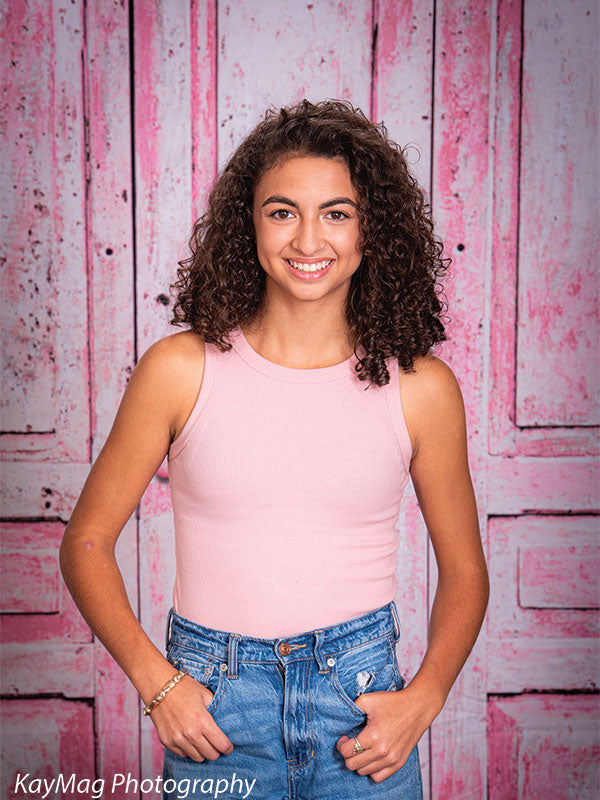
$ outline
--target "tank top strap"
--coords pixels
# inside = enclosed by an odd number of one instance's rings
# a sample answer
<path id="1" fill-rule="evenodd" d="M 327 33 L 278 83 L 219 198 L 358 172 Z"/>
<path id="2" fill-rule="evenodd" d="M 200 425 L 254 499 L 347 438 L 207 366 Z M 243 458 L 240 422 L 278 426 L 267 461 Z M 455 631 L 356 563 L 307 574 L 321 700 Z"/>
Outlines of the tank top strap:
<path id="1" fill-rule="evenodd" d="M 402 460 L 407 473 L 410 471 L 410 464 L 412 453 L 412 446 L 405 418 L 401 400 L 399 376 L 400 365 L 396 357 L 391 356 L 385 361 L 389 372 L 390 378 L 389 382 L 384 386 L 389 411 L 402 456 Z"/>
<path id="2" fill-rule="evenodd" d="M 204 346 L 205 355 L 204 360 L 204 368 L 201 382 L 198 394 L 193 408 L 185 424 L 176 440 L 171 445 L 168 452 L 168 459 L 169 461 L 176 457 L 183 448 L 193 431 L 196 424 L 200 418 L 202 411 L 206 404 L 213 382 L 218 360 L 217 347 L 215 344 L 205 341 Z"/>

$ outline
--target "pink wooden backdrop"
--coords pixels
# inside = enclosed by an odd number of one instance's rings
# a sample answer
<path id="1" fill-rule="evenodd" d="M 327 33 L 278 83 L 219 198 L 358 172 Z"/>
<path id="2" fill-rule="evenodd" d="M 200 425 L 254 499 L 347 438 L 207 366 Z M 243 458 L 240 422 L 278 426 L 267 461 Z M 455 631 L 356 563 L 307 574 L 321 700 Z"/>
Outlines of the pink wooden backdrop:
<path id="1" fill-rule="evenodd" d="M 450 340 L 439 352 L 459 377 L 467 406 L 471 464 L 492 583 L 490 607 L 481 636 L 443 711 L 420 744 L 426 798 L 596 798 L 598 785 L 598 371 L 596 282 L 598 250 L 598 5 L 580 0 L 367 0 L 272 3 L 267 0 L 143 0 L 64 3 L 17 0 L 4 6 L 2 48 L 6 155 L 2 163 L 3 354 L 2 583 L 2 798 L 9 797 L 16 772 L 49 778 L 59 773 L 110 779 L 117 771 L 148 779 L 160 774 L 161 752 L 151 724 L 140 716 L 138 696 L 80 618 L 60 577 L 56 555 L 62 532 L 91 463 L 99 452 L 134 364 L 151 342 L 175 330 L 167 325 L 166 291 L 215 171 L 267 107 L 302 98 L 346 97 L 386 124 L 397 142 L 413 145 L 408 159 L 432 202 L 436 224 L 455 262 L 447 292 L 451 302 Z M 132 605 L 149 633 L 160 647 L 173 579 L 172 520 L 168 482 L 164 467 L 155 477 L 119 541 L 118 554 Z M 427 612 L 435 587 L 435 565 L 414 495 L 409 489 L 398 524 L 402 541 L 398 564 L 398 604 L 404 629 L 398 655 L 408 678 L 415 673 L 426 644 Z"/>

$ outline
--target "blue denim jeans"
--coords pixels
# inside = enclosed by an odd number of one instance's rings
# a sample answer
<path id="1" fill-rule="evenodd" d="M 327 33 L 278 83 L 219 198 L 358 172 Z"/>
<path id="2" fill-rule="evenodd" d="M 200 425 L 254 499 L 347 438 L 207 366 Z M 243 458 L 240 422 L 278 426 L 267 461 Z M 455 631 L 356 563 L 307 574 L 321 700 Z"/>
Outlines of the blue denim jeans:
<path id="1" fill-rule="evenodd" d="M 376 610 L 329 627 L 275 639 L 262 639 L 212 629 L 187 620 L 170 609 L 166 632 L 167 658 L 176 668 L 185 667 L 191 675 L 215 694 L 207 709 L 235 747 L 232 753 L 200 762 L 181 757 L 166 748 L 163 773 L 164 800 L 180 800 L 184 798 L 247 798 L 254 800 L 368 800 L 379 798 L 394 800 L 422 800 L 422 782 L 417 746 L 401 769 L 380 783 L 347 767 L 335 745 L 341 735 L 358 736 L 368 717 L 355 702 L 361 692 L 402 690 L 404 684 L 394 651 L 401 633 L 394 601 Z"/>

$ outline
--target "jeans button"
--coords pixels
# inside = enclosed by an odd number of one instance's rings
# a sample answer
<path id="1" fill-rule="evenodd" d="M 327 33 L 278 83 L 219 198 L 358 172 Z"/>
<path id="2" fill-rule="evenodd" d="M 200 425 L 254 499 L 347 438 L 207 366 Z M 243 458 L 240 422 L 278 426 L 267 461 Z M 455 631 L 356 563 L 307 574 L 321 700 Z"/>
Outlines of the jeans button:
<path id="1" fill-rule="evenodd" d="M 286 656 L 290 654 L 291 648 L 289 642 L 282 642 L 281 644 L 280 642 L 278 649 L 280 654 Z"/>

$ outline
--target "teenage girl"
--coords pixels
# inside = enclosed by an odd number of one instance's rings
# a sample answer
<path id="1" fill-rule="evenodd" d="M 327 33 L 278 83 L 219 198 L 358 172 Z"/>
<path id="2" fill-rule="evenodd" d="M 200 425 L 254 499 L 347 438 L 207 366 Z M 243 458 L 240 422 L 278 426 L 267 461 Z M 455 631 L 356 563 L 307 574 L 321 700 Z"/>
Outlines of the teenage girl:
<path id="1" fill-rule="evenodd" d="M 164 798 L 179 797 L 183 780 L 191 796 L 250 797 L 283 800 L 360 800 L 368 798 L 421 798 L 417 742 L 437 716 L 478 635 L 488 599 L 488 582 L 468 461 L 465 413 L 460 389 L 452 370 L 430 350 L 445 339 L 439 279 L 447 269 L 420 187 L 408 171 L 404 155 L 385 132 L 346 102 L 303 103 L 269 113 L 236 150 L 211 191 L 207 213 L 194 225 L 190 257 L 179 263 L 172 322 L 189 328 L 155 342 L 140 359 L 128 383 L 109 436 L 90 473 L 65 532 L 60 555 L 63 576 L 84 618 L 135 686 L 165 748 Z M 176 581 L 166 627 L 166 658 L 148 638 L 130 607 L 114 553 L 116 540 L 167 454 L 175 525 Z M 430 620 L 428 646 L 420 668 L 406 687 L 395 655 L 401 629 L 396 608 L 397 521 L 402 493 L 410 477 L 435 551 L 439 578 Z"/>

